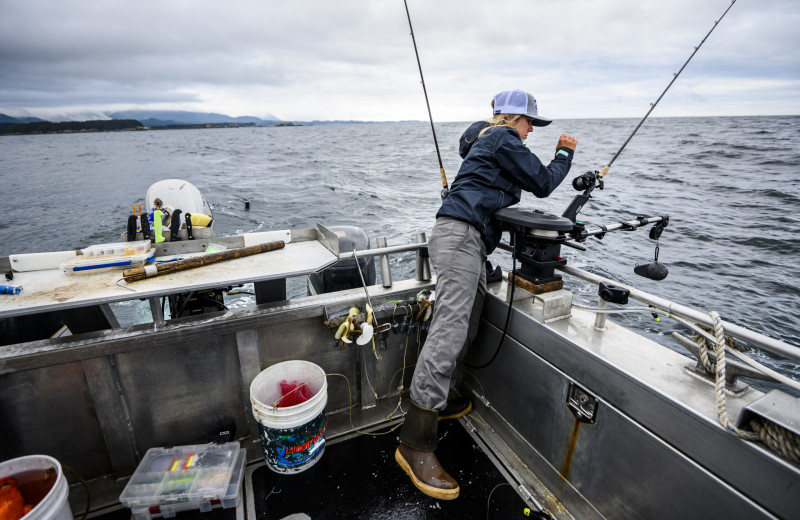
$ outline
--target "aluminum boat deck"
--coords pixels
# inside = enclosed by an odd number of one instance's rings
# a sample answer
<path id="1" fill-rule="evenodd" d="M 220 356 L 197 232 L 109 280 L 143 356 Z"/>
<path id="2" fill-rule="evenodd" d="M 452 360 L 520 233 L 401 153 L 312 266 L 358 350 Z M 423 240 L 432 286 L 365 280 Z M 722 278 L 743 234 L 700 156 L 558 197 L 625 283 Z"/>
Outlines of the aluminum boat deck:
<path id="1" fill-rule="evenodd" d="M 741 440 L 718 424 L 714 382 L 695 373 L 695 361 L 609 320 L 598 328 L 594 313 L 574 307 L 568 290 L 536 295 L 518 289 L 509 308 L 510 284 L 504 280 L 489 285 L 478 334 L 464 360 L 478 366 L 494 356 L 506 328 L 504 344 L 490 367 L 460 372 L 457 390 L 473 399 L 473 413 L 441 428 L 440 459 L 462 485 L 462 496 L 451 504 L 428 500 L 415 490 L 393 460 L 396 434 L 374 438 L 357 434 L 361 431 L 384 431 L 403 419 L 397 405 L 400 394 L 405 404 L 413 366 L 426 337 L 421 327 L 397 334 L 394 325 L 408 324 L 419 315 L 418 295 L 435 287 L 435 281 L 422 270 L 417 278 L 368 287 L 377 322 L 392 324 L 382 348 L 335 342 L 331 319 L 366 303 L 364 287 L 300 298 L 259 303 L 253 306 L 167 320 L 153 307 L 153 323 L 93 328 L 66 337 L 18 342 L 0 350 L 0 458 L 47 452 L 85 479 L 91 490 L 91 517 L 125 520 L 131 511 L 120 507 L 119 495 L 147 449 L 160 446 L 195 444 L 230 426 L 247 453 L 249 465 L 240 507 L 179 516 L 210 520 L 265 520 L 303 513 L 312 518 L 445 518 L 522 517 L 524 505 L 557 519 L 656 518 L 793 518 L 800 509 L 800 467 L 759 443 Z M 306 475 L 275 477 L 265 467 L 258 428 L 250 408 L 249 384 L 263 369 L 292 358 L 312 361 L 329 375 L 325 455 Z M 789 422 L 797 420 L 796 398 L 777 399 L 752 388 L 732 388 L 727 396 L 728 415 L 761 414 L 768 418 L 777 406 Z M 267 271 L 272 252 L 261 255 L 265 263 L 247 275 L 234 268 L 240 260 L 226 262 L 226 285 L 247 277 L 257 285 L 288 274 Z M 301 239 L 292 234 L 292 244 L 310 242 L 320 253 L 322 262 L 349 259 L 317 238 L 320 227 Z M 75 516 L 86 509 L 86 494 L 72 481 L 69 500 Z M 172 289 L 190 290 L 219 285 L 207 279 L 210 265 L 196 270 L 198 281 Z M 139 294 L 123 290 L 127 299 L 148 298 L 145 284 Z M 105 305 L 84 301 L 61 304 L 89 308 Z M 291 270 L 306 261 L 301 254 L 286 265 Z M 184 241 L 169 247 L 199 247 Z M 289 502 L 299 494 L 302 504 Z"/>

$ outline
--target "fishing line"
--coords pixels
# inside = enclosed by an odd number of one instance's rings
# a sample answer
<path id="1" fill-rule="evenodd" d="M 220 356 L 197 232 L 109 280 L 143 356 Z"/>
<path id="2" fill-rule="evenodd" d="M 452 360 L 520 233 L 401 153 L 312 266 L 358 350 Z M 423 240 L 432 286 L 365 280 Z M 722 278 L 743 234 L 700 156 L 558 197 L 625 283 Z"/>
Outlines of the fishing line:
<path id="1" fill-rule="evenodd" d="M 487 510 L 486 519 L 489 520 L 490 504 L 491 499 L 493 494 L 494 494 L 495 490 L 502 486 L 506 485 L 511 486 L 511 484 L 507 482 L 502 482 L 504 483 L 497 484 L 491 491 L 488 496 L 487 501 L 486 508 Z"/>
<path id="2" fill-rule="evenodd" d="M 410 16 L 406 0 L 404 0 L 405 9 L 406 11 L 413 44 L 420 75 L 427 108 L 433 136 L 435 147 L 440 168 L 440 172 L 442 184 L 441 197 L 443 201 L 449 192 L 449 189 L 436 135 L 431 111 L 425 84 L 420 61 L 412 25 Z"/>
<path id="3" fill-rule="evenodd" d="M 655 102 L 651 104 L 650 108 L 627 139 L 615 154 L 607 165 L 599 172 L 598 177 L 601 181 L 613 163 L 621 153 L 666 93 L 675 81 L 719 23 L 733 6 L 737 0 L 732 0 L 732 2 L 720 17 L 714 24 L 699 44 L 694 49 L 694 50 L 677 73 L 674 73 L 672 79 Z"/>
<path id="4" fill-rule="evenodd" d="M 358 433 L 372 436 L 376 436 L 389 434 L 399 428 L 403 424 L 402 421 L 392 426 L 389 430 L 378 432 L 361 430 L 361 429 L 355 427 L 352 418 L 352 409 L 354 408 L 353 397 L 349 380 L 344 374 L 338 373 L 326 373 L 322 376 L 316 376 L 311 379 L 325 379 L 329 376 L 336 376 L 344 378 L 347 385 L 349 399 L 348 402 L 348 412 L 349 420 L 352 430 Z M 309 381 L 305 381 L 297 386 L 293 389 L 279 397 L 277 400 L 272 403 L 272 408 L 278 408 L 278 404 L 287 396 L 301 389 L 301 388 L 309 385 Z"/>

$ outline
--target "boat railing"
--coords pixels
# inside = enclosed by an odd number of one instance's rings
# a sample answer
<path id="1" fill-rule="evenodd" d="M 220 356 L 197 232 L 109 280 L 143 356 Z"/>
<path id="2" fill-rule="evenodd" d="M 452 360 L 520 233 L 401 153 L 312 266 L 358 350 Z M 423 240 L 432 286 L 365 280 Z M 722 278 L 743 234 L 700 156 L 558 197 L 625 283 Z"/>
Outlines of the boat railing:
<path id="1" fill-rule="evenodd" d="M 383 236 L 376 238 L 377 248 L 357 251 L 342 252 L 338 256 L 339 261 L 351 260 L 355 258 L 379 257 L 382 283 L 385 288 L 390 288 L 392 285 L 392 277 L 390 268 L 389 257 L 390 254 L 406 252 L 412 251 L 416 251 L 416 256 L 415 279 L 418 281 L 431 281 L 431 270 L 428 255 L 426 233 L 422 232 L 416 234 L 416 242 L 402 245 L 390 246 L 387 245 L 387 237 Z"/>
<path id="2" fill-rule="evenodd" d="M 688 320 L 710 329 L 715 326 L 709 314 L 646 292 L 633 287 L 589 272 L 582 269 L 567 265 L 558 268 L 563 272 L 580 279 L 598 285 L 603 282 L 614 284 L 630 291 L 629 297 L 669 314 Z M 791 360 L 800 362 L 800 348 L 733 323 L 722 320 L 722 324 L 727 335 Z"/>
<path id="3" fill-rule="evenodd" d="M 600 276 L 579 268 L 567 265 L 557 268 L 564 273 L 590 283 L 597 285 L 603 282 L 613 284 L 628 290 L 630 297 L 665 313 L 685 319 L 704 327 L 711 329 L 715 326 L 710 315 L 704 312 L 646 292 L 631 286 Z M 416 251 L 416 259 L 415 280 L 428 282 L 431 278 L 431 270 L 428 256 L 426 234 L 422 232 L 416 235 L 416 243 L 388 246 L 386 237 L 376 237 L 376 248 L 354 252 L 357 258 L 379 257 L 383 287 L 392 287 L 392 278 L 389 266 L 389 254 Z M 800 362 L 800 348 L 769 336 L 723 320 L 722 324 L 727 335 L 796 362 Z M 339 261 L 351 260 L 355 257 L 352 251 L 338 254 Z M 500 243 L 499 248 L 510 251 L 510 245 Z"/>

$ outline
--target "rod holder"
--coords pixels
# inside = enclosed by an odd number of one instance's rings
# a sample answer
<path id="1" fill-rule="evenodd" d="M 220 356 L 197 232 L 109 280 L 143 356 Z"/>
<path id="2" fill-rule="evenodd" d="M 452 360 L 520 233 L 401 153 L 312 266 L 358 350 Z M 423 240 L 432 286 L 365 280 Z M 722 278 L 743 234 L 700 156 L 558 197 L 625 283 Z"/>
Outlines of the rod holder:
<path id="1" fill-rule="evenodd" d="M 164 325 L 165 323 L 163 312 L 163 308 L 160 301 L 158 297 L 150 297 L 148 299 L 153 320 L 156 325 Z"/>
<path id="2" fill-rule="evenodd" d="M 383 288 L 392 288 L 392 279 L 390 267 L 388 254 L 382 254 L 380 257 L 380 269 Z M 376 244 L 377 248 L 387 248 L 387 237 L 383 236 L 376 238 Z"/>
<path id="3" fill-rule="evenodd" d="M 604 330 L 607 316 L 607 313 L 597 312 L 594 327 L 599 330 Z M 601 298 L 598 304 L 598 309 L 606 309 L 609 305 L 607 301 Z"/>
<path id="4" fill-rule="evenodd" d="M 431 271 L 427 245 L 416 250 L 416 273 L 415 277 L 417 282 L 427 281 L 431 281 Z M 426 243 L 427 240 L 425 232 L 418 232 L 416 238 L 416 243 L 421 244 Z"/>

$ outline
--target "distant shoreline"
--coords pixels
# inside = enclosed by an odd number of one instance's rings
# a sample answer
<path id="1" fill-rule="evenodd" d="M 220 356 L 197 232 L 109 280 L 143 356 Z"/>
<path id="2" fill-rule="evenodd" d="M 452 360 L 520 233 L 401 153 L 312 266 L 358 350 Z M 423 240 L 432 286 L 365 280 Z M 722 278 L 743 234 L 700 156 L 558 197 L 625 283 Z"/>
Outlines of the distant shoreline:
<path id="1" fill-rule="evenodd" d="M 131 131 L 146 131 L 196 129 L 299 127 L 316 126 L 363 124 L 371 125 L 376 124 L 428 123 L 418 120 L 382 121 L 338 120 L 330 121 L 277 121 L 273 124 L 260 124 L 252 122 L 181 123 L 148 125 L 134 119 L 114 119 L 106 120 L 59 122 L 39 121 L 26 123 L 0 122 L 0 136 L 37 135 L 114 132 Z M 651 120 L 734 118 L 794 118 L 800 115 L 775 115 L 743 116 L 653 116 Z M 615 118 L 576 118 L 560 119 L 560 121 L 587 120 L 636 120 L 636 117 L 617 117 Z M 469 121 L 441 121 L 436 124 L 461 123 L 469 125 Z"/>
<path id="2" fill-rule="evenodd" d="M 100 120 L 98 121 L 66 122 L 0 123 L 0 136 L 66 134 L 135 131 L 148 131 L 194 129 L 249 128 L 299 127 L 312 126 L 319 126 L 337 124 L 377 124 L 410 123 L 420 123 L 424 121 L 399 121 L 395 122 L 387 121 L 382 122 L 360 121 L 341 121 L 327 122 L 323 121 L 303 122 L 282 122 L 272 125 L 258 125 L 254 123 L 212 123 L 190 124 L 175 124 L 147 126 L 136 120 Z"/>
<path id="3" fill-rule="evenodd" d="M 255 123 L 217 123 L 195 124 L 180 124 L 157 126 L 146 126 L 135 120 L 102 120 L 100 121 L 65 122 L 54 123 L 50 122 L 39 122 L 5 125 L 5 128 L 0 127 L 0 135 L 36 135 L 59 134 L 87 133 L 160 130 L 187 129 L 228 128 L 255 127 Z"/>

